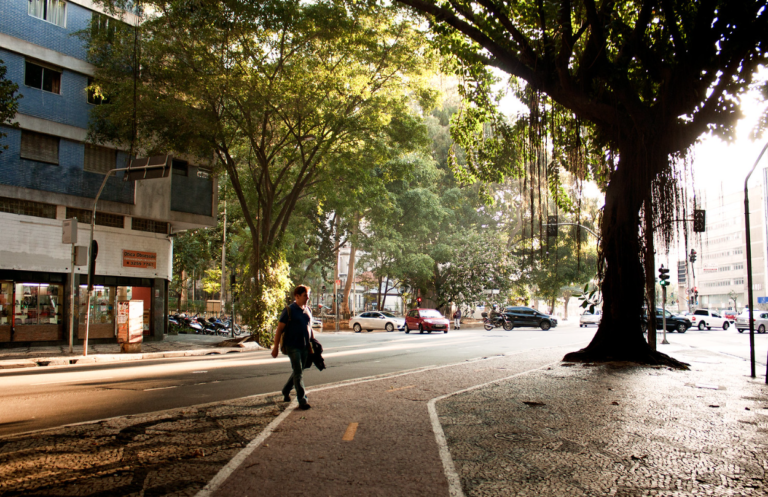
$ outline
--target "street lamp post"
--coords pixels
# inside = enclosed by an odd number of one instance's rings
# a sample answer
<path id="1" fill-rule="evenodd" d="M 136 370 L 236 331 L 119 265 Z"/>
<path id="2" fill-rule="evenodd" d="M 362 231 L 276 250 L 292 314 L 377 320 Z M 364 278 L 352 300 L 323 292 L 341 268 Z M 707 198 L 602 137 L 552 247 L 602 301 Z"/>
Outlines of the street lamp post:
<path id="1" fill-rule="evenodd" d="M 117 168 L 109 170 L 104 178 L 96 196 L 94 202 L 91 219 L 90 236 L 90 242 L 88 246 L 89 262 L 88 266 L 87 283 L 88 305 L 86 311 L 86 327 L 83 345 L 83 356 L 87 356 L 87 346 L 88 342 L 92 300 L 91 291 L 92 293 L 93 264 L 91 264 L 94 236 L 94 232 L 97 203 L 109 177 L 114 173 L 122 171 L 126 172 L 125 181 L 136 181 L 144 179 L 154 179 L 168 176 L 170 168 L 166 169 L 167 164 L 173 159 L 170 154 L 165 156 L 157 156 L 144 159 L 135 159 L 140 164 L 146 163 L 146 165 L 134 166 L 130 166 L 127 168 Z M 134 160 L 130 162 L 133 164 Z"/>
<path id="2" fill-rule="evenodd" d="M 748 299 L 749 313 L 748 317 L 750 333 L 750 355 L 751 377 L 756 378 L 755 361 L 754 339 L 753 302 L 753 289 L 752 272 L 751 249 L 750 223 L 748 189 L 748 180 L 768 147 L 768 143 L 766 143 L 745 180 L 744 187 L 745 218 L 746 240 L 747 279 L 748 291 Z M 766 384 L 768 384 L 768 363 L 766 369 Z"/>

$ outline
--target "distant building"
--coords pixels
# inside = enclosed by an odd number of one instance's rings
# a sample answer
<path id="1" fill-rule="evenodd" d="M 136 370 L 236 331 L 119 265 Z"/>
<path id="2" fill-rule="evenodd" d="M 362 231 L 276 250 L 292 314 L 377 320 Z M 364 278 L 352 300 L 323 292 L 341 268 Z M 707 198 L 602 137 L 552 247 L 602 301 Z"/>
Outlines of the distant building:
<path id="1" fill-rule="evenodd" d="M 697 236 L 693 246 L 697 251 L 697 260 L 694 265 L 695 281 L 689 273 L 686 288 L 691 289 L 695 286 L 699 295 L 699 307 L 718 309 L 733 307 L 733 296 L 740 311 L 747 303 L 747 276 L 744 207 L 744 191 L 733 188 L 730 192 L 726 192 L 709 189 L 704 192 L 701 208 L 706 209 L 706 232 L 701 234 L 700 243 Z M 768 169 L 762 169 L 760 175 L 753 175 L 749 190 L 753 280 L 753 294 L 756 305 L 759 297 L 765 297 L 768 286 L 767 275 L 766 228 L 767 198 L 765 188 Z"/>
<path id="2" fill-rule="evenodd" d="M 0 346 L 37 343 L 68 343 L 71 247 L 62 243 L 62 221 L 76 216 L 80 224 L 78 245 L 87 246 L 94 198 L 108 170 L 129 165 L 127 151 L 87 143 L 89 110 L 104 103 L 87 89 L 95 69 L 86 60 L 86 49 L 76 32 L 89 29 L 94 16 L 102 22 L 120 22 L 99 11 L 98 5 L 88 0 L 3 0 L 0 4 L 0 57 L 7 68 L 7 78 L 19 85 L 18 128 L 3 127 L 6 136 L 0 143 L 9 147 L 0 153 Z M 168 283 L 172 277 L 173 232 L 216 224 L 217 184 L 207 171 L 178 158 L 173 163 L 173 174 L 167 178 L 135 183 L 124 182 L 120 176 L 109 179 L 99 201 L 95 222 L 95 240 L 100 244 L 95 274 L 96 298 L 89 338 L 104 341 L 115 341 L 115 300 L 143 300 L 145 340 L 162 340 L 166 325 Z M 85 279 L 86 266 L 75 268 L 76 301 L 74 341 L 84 336 L 86 304 Z M 126 13 L 126 20 L 134 22 L 133 14 Z"/>

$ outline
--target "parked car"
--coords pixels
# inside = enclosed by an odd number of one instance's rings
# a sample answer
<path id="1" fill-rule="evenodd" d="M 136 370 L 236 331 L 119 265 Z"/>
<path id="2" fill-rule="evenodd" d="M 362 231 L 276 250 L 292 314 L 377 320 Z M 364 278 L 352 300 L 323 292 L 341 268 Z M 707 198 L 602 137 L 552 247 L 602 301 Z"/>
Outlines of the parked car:
<path id="1" fill-rule="evenodd" d="M 592 312 L 586 310 L 580 317 L 579 321 L 580 327 L 586 327 L 591 324 L 599 325 L 601 318 L 601 310 L 596 309 Z"/>
<path id="2" fill-rule="evenodd" d="M 766 333 L 766 329 L 768 329 L 768 312 L 759 310 L 755 310 L 753 314 L 754 326 L 755 331 L 761 334 Z M 735 325 L 738 332 L 742 333 L 749 330 L 749 310 L 745 310 L 736 318 Z"/>
<path id="3" fill-rule="evenodd" d="M 696 309 L 691 317 L 692 326 L 698 326 L 698 330 L 710 329 L 713 327 L 718 327 L 727 330 L 730 324 L 729 320 L 714 311 L 707 309 Z"/>
<path id="4" fill-rule="evenodd" d="M 667 331 L 673 332 L 684 333 L 692 326 L 692 322 L 687 318 L 674 315 L 669 311 L 665 311 L 661 308 L 656 308 L 656 328 L 659 330 L 663 329 L 664 323 L 664 318 L 666 315 L 666 325 Z M 641 325 L 645 333 L 647 329 L 647 314 L 646 309 L 643 309 L 643 314 L 641 317 Z"/>
<path id="5" fill-rule="evenodd" d="M 405 329 L 405 319 L 401 317 L 397 317 L 393 313 L 386 311 L 368 311 L 355 316 L 350 319 L 349 324 L 356 333 L 360 333 L 364 329 L 370 332 L 375 329 L 383 329 L 391 333 L 396 329 L 401 330 Z"/>
<path id="6" fill-rule="evenodd" d="M 736 319 L 738 315 L 736 311 L 732 310 L 728 309 L 730 310 L 725 310 L 721 313 L 725 318 L 729 320 L 731 324 L 735 323 Z"/>
<path id="7" fill-rule="evenodd" d="M 313 317 L 312 327 L 322 329 L 323 325 L 323 323 L 320 319 Z"/>
<path id="8" fill-rule="evenodd" d="M 504 312 L 512 322 L 514 327 L 538 327 L 545 331 L 557 326 L 558 322 L 555 317 L 545 314 L 528 307 L 513 306 L 509 306 L 504 309 Z"/>
<path id="9" fill-rule="evenodd" d="M 406 315 L 405 322 L 405 333 L 410 333 L 410 331 L 418 329 L 420 334 L 426 331 L 430 334 L 433 331 L 448 333 L 450 324 L 448 319 L 443 316 L 440 312 L 434 309 L 426 309 L 419 308 L 410 310 Z"/>

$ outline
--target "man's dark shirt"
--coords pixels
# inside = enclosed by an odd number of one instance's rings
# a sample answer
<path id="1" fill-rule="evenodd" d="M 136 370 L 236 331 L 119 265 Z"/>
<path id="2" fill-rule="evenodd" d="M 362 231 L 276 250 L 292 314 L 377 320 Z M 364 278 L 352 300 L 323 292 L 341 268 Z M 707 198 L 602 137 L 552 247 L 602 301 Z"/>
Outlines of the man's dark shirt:
<path id="1" fill-rule="evenodd" d="M 287 308 L 291 313 L 290 322 L 285 308 L 279 318 L 279 322 L 287 324 L 283 330 L 285 343 L 289 347 L 298 349 L 308 347 L 310 343 L 310 332 L 312 320 L 312 314 L 307 305 L 304 310 L 294 302 Z"/>

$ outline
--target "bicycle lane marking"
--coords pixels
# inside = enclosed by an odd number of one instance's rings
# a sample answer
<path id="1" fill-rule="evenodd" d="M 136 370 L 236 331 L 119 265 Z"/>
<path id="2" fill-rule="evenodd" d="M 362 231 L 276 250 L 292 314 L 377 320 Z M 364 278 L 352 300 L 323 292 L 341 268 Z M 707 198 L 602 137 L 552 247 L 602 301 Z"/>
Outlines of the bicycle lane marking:
<path id="1" fill-rule="evenodd" d="M 228 479 L 263 442 L 274 432 L 276 427 L 288 417 L 288 409 L 269 425 L 264 436 L 259 436 L 226 465 L 197 495 L 197 497 L 206 497 L 214 495 Z M 348 387 L 366 383 L 396 378 L 419 373 L 427 373 L 437 370 L 480 363 L 493 360 L 508 358 L 532 352 L 531 349 L 488 357 L 483 357 L 451 364 L 417 369 L 399 373 L 380 375 L 373 377 L 351 380 L 325 385 L 307 390 L 307 394 L 343 387 Z M 524 371 L 511 376 L 492 380 L 490 383 L 502 381 L 549 366 L 549 364 Z M 570 346 L 570 344 L 565 344 L 560 346 L 551 348 L 552 351 Z M 469 387 L 469 389 L 481 387 L 489 383 L 484 381 L 482 384 Z M 454 395 L 466 389 L 462 389 L 455 392 L 449 393 L 444 396 Z M 291 406 L 290 413 L 298 405 L 294 402 Z"/>
<path id="2" fill-rule="evenodd" d="M 449 450 L 443 429 L 438 416 L 436 408 L 436 403 L 447 398 L 490 385 L 510 380 L 514 378 L 547 368 L 562 362 L 558 360 L 537 368 L 518 373 L 504 378 L 494 380 L 436 397 L 427 402 L 427 406 L 435 438 L 439 448 L 440 457 L 443 464 L 444 472 L 449 485 L 449 495 L 452 497 L 464 497 L 460 479 Z"/>

